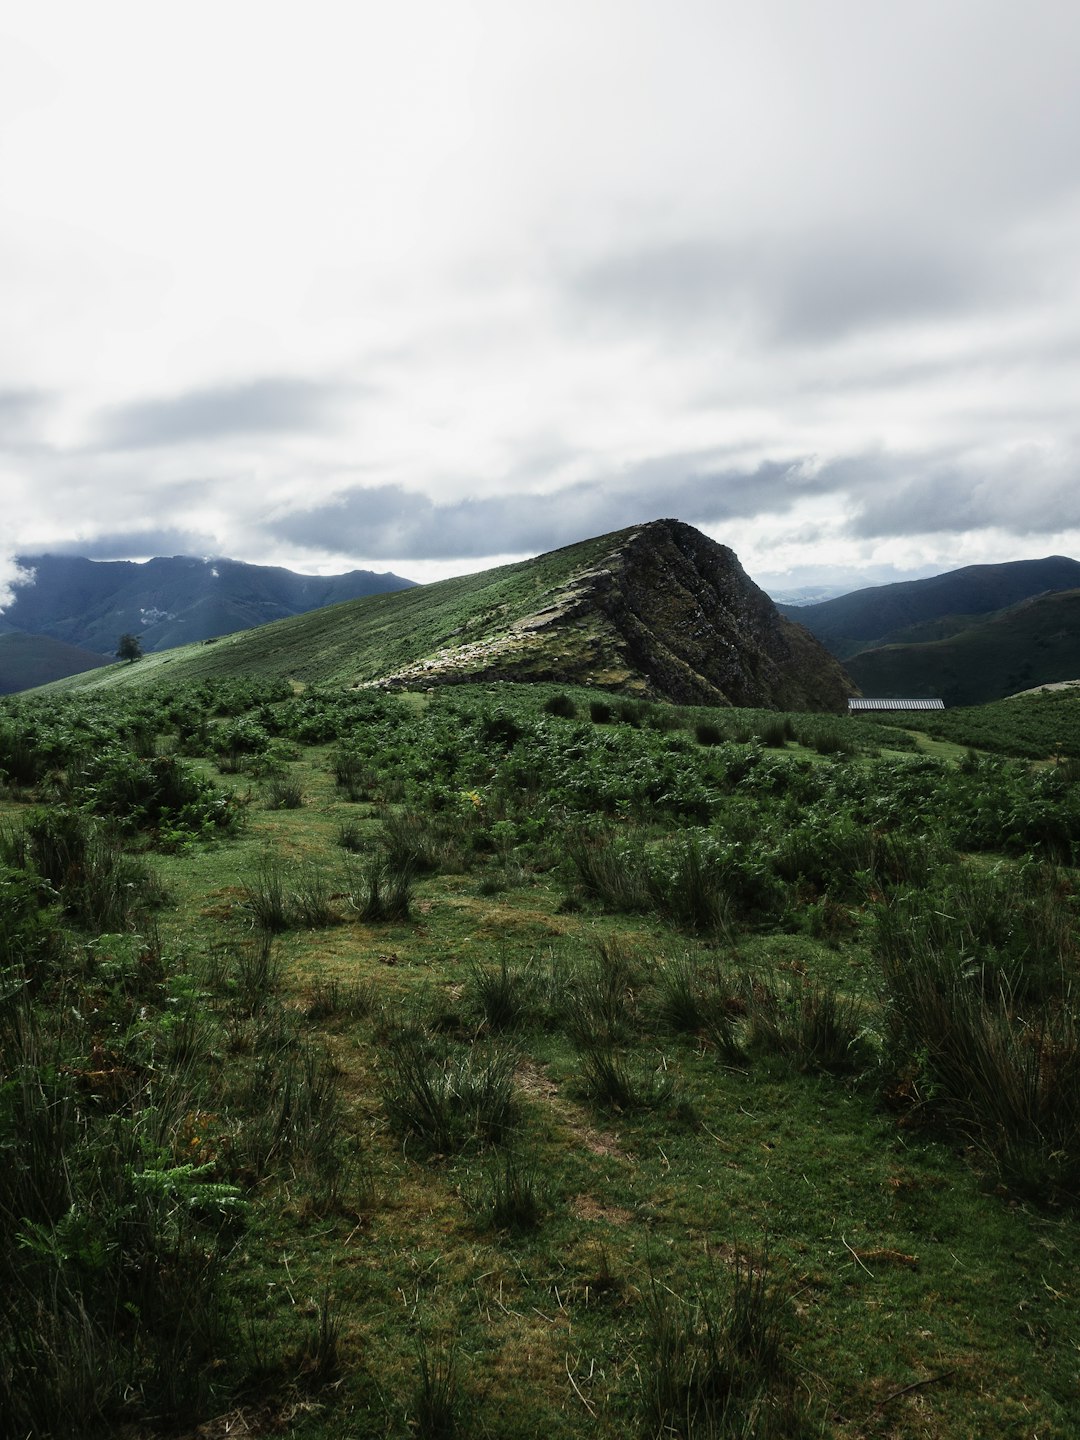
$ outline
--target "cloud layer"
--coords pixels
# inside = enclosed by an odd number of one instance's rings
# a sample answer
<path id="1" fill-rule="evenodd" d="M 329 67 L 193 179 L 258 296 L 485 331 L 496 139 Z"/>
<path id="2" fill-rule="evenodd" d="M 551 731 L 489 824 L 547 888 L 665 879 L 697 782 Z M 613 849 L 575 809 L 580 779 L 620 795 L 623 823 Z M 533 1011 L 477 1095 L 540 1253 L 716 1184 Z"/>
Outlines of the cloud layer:
<path id="1" fill-rule="evenodd" d="M 224 9 L 194 0 L 181 31 L 149 7 L 109 0 L 110 25 L 65 0 L 45 0 L 13 17 L 0 56 L 0 254 L 8 298 L 0 347 L 0 548 L 12 556 L 56 548 L 110 559 L 187 551 L 326 570 L 379 564 L 423 580 L 667 514 L 698 524 L 736 549 L 752 574 L 814 567 L 872 574 L 1080 549 L 1077 396 L 1080 391 L 1080 10 L 1050 1 L 932 0 L 879 8 L 854 0 L 770 0 L 750 8 L 693 0 L 550 1 L 410 0 L 394 8 L 315 1 L 302 20 L 241 1 Z"/>

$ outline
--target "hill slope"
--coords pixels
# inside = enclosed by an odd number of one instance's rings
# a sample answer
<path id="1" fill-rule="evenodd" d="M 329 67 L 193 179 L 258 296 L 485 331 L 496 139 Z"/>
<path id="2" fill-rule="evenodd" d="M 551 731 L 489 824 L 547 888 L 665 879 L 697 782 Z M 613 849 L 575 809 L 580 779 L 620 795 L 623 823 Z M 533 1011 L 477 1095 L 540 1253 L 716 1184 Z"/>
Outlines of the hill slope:
<path id="1" fill-rule="evenodd" d="M 677 520 L 660 520 L 589 540 L 518 564 L 323 609 L 201 646 L 190 647 L 68 682 L 65 688 L 240 675 L 283 675 L 303 683 L 410 686 L 490 679 L 579 683 L 691 703 L 824 710 L 842 710 L 853 687 L 840 666 L 804 629 L 781 616 L 769 598 L 747 578 L 732 551 Z"/>
<path id="2" fill-rule="evenodd" d="M 0 617 L 0 631 L 18 631 L 50 637 L 112 659 L 120 633 L 139 633 L 145 651 L 156 651 L 263 624 L 329 604 L 412 586 L 412 582 L 395 575 L 361 571 L 326 577 L 301 575 L 283 568 L 253 565 L 225 559 L 206 560 L 189 557 L 156 558 L 143 563 L 91 561 L 83 557 L 47 555 L 19 557 L 22 567 L 35 572 L 33 582 L 16 588 L 13 601 Z"/>
<path id="3" fill-rule="evenodd" d="M 89 651 L 46 636 L 11 632 L 0 635 L 0 694 L 7 694 L 42 685 L 59 678 L 100 667 L 109 663 L 105 658 Z"/>
<path id="4" fill-rule="evenodd" d="M 1080 677 L 1080 588 L 1029 599 L 982 623 L 975 624 L 948 638 L 920 644 L 900 644 L 865 650 L 845 661 L 847 669 L 860 688 L 868 695 L 924 697 L 939 696 L 949 705 L 972 705 L 991 701 L 1032 687 Z"/>
<path id="5" fill-rule="evenodd" d="M 1080 562 L 1055 555 L 1044 559 L 971 566 L 925 579 L 867 588 L 813 605 L 778 607 L 812 632 L 833 654 L 845 661 L 859 651 L 888 644 L 927 641 L 946 638 L 999 611 L 1041 594 L 1080 588 Z"/>

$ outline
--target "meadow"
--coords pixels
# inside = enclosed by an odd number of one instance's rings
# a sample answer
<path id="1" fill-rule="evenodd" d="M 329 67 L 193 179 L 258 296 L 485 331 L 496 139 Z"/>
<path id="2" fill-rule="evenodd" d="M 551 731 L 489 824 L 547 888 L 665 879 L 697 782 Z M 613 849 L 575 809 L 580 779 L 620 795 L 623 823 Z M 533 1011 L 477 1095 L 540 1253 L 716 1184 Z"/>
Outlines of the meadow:
<path id="1" fill-rule="evenodd" d="M 0 1434 L 18 1436 L 532 1437 L 1066 1437 L 1076 1434 L 1079 1353 L 1080 1039 L 1077 1028 L 1080 701 L 1060 695 L 949 713 L 933 733 L 845 717 L 681 708 L 563 686 L 456 686 L 421 695 L 306 687 L 268 677 L 168 685 L 161 669 L 155 684 L 6 700 L 0 714 Z"/>

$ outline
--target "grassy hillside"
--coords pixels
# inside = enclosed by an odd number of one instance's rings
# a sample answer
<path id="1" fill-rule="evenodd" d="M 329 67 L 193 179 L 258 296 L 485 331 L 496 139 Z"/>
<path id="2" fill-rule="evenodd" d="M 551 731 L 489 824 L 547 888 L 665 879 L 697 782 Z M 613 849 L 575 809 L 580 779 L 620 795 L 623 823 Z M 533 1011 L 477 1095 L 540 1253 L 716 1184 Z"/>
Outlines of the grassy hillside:
<path id="1" fill-rule="evenodd" d="M 188 646 L 95 676 L 74 678 L 61 688 L 91 690 L 216 679 L 242 674 L 255 678 L 287 678 L 295 683 L 363 686 L 378 683 L 418 688 L 473 679 L 550 680 L 601 686 L 689 701 L 828 710 L 842 709 L 852 685 L 835 661 L 808 633 L 780 617 L 769 598 L 747 579 L 733 553 L 678 521 L 657 521 L 586 541 L 518 564 L 321 610 L 199 646 Z"/>
<path id="2" fill-rule="evenodd" d="M 45 636 L 8 632 L 0 635 L 0 694 L 6 694 L 47 684 L 57 678 L 102 667 L 107 663 L 102 657 L 84 649 Z"/>
<path id="3" fill-rule="evenodd" d="M 327 607 L 243 633 L 146 657 L 137 666 L 115 666 L 102 675 L 75 677 L 54 687 L 59 690 L 134 687 L 177 681 L 222 680 L 242 674 L 258 680 L 286 676 L 302 683 L 353 685 L 373 681 L 407 667 L 449 644 L 462 644 L 502 634 L 509 625 L 534 613 L 548 598 L 610 547 L 608 536 L 535 559 L 403 591 L 379 595 Z"/>
<path id="4" fill-rule="evenodd" d="M 567 687 L 498 685 L 394 696 L 239 679 L 0 701 L 0 1433 L 84 1440 L 107 1436 L 488 1437 L 760 1436 L 777 1440 L 1074 1435 L 1079 1316 L 1080 1052 L 1077 1040 L 1079 801 L 1074 768 L 966 754 L 962 730 L 932 757 L 912 734 L 838 717 L 673 707 Z"/>
<path id="5" fill-rule="evenodd" d="M 861 652 L 845 662 L 849 672 L 866 696 L 940 697 L 949 705 L 975 705 L 1036 686 L 1080 677 L 1080 589 L 1051 594 L 1025 602 L 981 624 L 974 625 L 948 638 L 921 644 L 895 645 Z"/>

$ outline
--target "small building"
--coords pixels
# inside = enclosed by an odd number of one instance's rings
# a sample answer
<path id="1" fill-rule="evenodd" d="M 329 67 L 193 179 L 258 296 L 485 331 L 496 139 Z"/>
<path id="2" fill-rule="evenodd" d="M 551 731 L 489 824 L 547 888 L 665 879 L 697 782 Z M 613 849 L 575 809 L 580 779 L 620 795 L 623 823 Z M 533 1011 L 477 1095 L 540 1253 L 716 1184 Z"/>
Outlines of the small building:
<path id="1" fill-rule="evenodd" d="M 849 714 L 857 714 L 871 712 L 900 712 L 939 711 L 944 709 L 944 702 L 941 698 L 925 699 L 909 699 L 899 698 L 881 699 L 849 698 L 848 703 Z"/>

